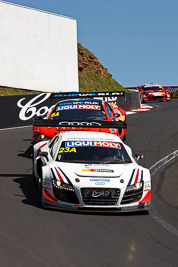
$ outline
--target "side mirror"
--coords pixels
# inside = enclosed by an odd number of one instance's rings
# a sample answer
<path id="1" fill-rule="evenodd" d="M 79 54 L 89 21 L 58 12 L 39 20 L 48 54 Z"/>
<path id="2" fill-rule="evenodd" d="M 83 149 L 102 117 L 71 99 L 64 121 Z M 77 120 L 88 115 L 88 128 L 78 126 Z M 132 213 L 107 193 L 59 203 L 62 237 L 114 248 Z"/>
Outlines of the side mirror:
<path id="1" fill-rule="evenodd" d="M 141 159 L 145 158 L 144 157 L 143 154 L 137 153 L 139 154 L 135 154 L 135 158 L 137 162 Z"/>
<path id="2" fill-rule="evenodd" d="M 47 152 L 40 152 L 39 156 L 40 154 L 40 157 L 44 157 L 47 161 L 49 161 L 48 154 Z"/>
<path id="3" fill-rule="evenodd" d="M 120 114 L 118 113 L 114 113 L 114 118 L 116 118 L 120 117 Z"/>

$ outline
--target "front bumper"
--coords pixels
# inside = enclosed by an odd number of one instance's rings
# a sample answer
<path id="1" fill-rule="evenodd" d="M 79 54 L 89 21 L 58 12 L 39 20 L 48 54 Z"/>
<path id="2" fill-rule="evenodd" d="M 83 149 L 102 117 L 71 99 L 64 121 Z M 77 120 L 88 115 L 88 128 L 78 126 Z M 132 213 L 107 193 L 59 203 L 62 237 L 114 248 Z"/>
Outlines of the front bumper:
<path id="1" fill-rule="evenodd" d="M 109 213 L 136 212 L 147 211 L 151 209 L 151 205 L 150 201 L 149 201 L 145 203 L 135 203 L 134 205 L 122 206 L 117 205 L 111 206 L 91 206 L 79 204 L 61 203 L 59 203 L 59 201 L 52 202 L 46 199 L 44 200 L 43 198 L 43 202 L 42 204 L 43 208 L 50 209 L 70 211 L 78 212 L 91 213 Z"/>
<path id="2" fill-rule="evenodd" d="M 48 209 L 61 210 L 78 212 L 91 213 L 119 213 L 126 212 L 124 213 L 131 212 L 135 212 L 148 211 L 152 209 L 150 202 L 150 201 L 148 202 L 143 204 L 141 203 L 138 205 L 137 205 L 130 207 L 129 206 L 127 207 L 91 207 L 79 205 L 72 206 L 68 205 L 61 205 L 47 202 L 43 203 L 43 208 Z"/>

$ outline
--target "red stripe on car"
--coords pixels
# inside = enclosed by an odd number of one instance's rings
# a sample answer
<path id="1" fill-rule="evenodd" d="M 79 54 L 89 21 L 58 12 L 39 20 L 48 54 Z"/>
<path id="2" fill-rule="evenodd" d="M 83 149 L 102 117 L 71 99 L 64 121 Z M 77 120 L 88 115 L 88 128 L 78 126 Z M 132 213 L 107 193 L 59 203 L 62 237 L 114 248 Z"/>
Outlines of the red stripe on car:
<path id="1" fill-rule="evenodd" d="M 135 185 L 138 181 L 139 173 L 139 168 L 137 171 L 136 177 L 134 183 Z"/>
<path id="2" fill-rule="evenodd" d="M 64 182 L 64 181 L 61 175 L 55 166 L 55 169 L 59 178 L 60 181 L 63 182 Z"/>
<path id="3" fill-rule="evenodd" d="M 149 201 L 150 201 L 151 197 L 151 190 L 149 190 L 146 195 L 140 202 L 141 203 L 145 203 Z"/>

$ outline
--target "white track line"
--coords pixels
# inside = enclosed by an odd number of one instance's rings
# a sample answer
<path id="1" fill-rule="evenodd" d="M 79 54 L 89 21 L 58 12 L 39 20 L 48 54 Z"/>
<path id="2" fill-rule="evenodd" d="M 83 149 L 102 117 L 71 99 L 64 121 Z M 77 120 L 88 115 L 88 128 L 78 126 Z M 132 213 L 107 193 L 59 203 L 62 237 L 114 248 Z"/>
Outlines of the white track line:
<path id="1" fill-rule="evenodd" d="M 32 127 L 32 125 L 28 126 L 26 126 L 16 127 L 8 128 L 0 129 L 0 131 L 12 130 L 17 129 L 21 129 L 25 128 Z"/>
<path id="2" fill-rule="evenodd" d="M 149 213 L 151 217 L 161 225 L 167 230 L 174 234 L 174 235 L 178 236 L 178 229 L 173 226 L 167 222 L 167 221 L 162 218 L 158 211 L 154 210 L 156 209 L 154 207 L 153 210 L 150 210 Z M 178 156 L 178 150 L 175 151 L 162 159 L 157 162 L 149 169 L 151 174 L 151 176 L 155 174 L 158 170 L 159 169 L 177 156 Z"/>

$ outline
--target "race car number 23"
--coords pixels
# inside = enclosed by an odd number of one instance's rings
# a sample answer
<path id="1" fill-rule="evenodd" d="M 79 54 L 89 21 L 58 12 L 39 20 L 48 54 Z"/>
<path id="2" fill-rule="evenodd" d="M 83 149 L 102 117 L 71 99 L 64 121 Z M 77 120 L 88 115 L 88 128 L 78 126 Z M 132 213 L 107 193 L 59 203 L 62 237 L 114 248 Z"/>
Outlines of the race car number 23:
<path id="1" fill-rule="evenodd" d="M 75 152 L 76 153 L 77 152 L 75 147 L 72 148 L 68 147 L 61 147 L 59 151 L 59 153 L 68 153 Z"/>

